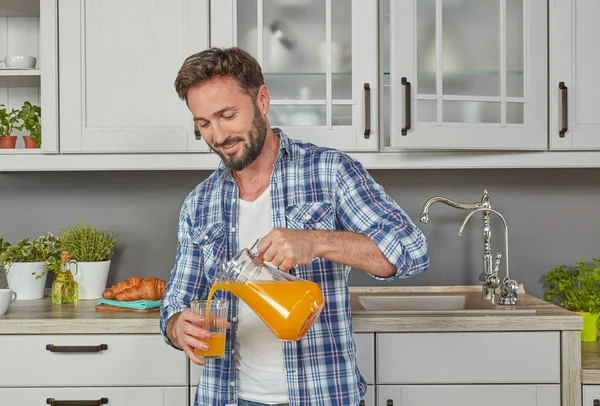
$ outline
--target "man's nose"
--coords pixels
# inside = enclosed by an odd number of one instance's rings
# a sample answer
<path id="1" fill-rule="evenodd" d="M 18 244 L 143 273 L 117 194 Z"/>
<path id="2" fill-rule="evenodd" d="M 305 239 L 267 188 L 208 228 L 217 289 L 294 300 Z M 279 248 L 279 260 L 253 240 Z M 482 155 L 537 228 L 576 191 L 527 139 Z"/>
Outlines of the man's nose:
<path id="1" fill-rule="evenodd" d="M 213 136 L 215 145 L 216 144 L 220 144 L 224 142 L 229 136 L 229 131 L 227 131 L 217 120 L 212 126 Z"/>

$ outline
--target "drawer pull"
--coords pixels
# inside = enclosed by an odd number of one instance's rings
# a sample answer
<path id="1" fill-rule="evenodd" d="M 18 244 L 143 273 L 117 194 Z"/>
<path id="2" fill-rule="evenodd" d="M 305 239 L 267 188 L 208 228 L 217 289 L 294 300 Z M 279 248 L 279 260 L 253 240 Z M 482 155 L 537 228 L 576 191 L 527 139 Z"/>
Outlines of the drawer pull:
<path id="1" fill-rule="evenodd" d="M 600 406 L 600 400 L 598 399 L 594 399 L 593 404 L 593 406 Z"/>
<path id="2" fill-rule="evenodd" d="M 51 352 L 72 353 L 83 353 L 100 352 L 108 349 L 107 344 L 103 344 L 95 346 L 58 346 L 51 344 L 47 344 L 45 349 Z"/>
<path id="3" fill-rule="evenodd" d="M 109 401 L 108 398 L 102 398 L 98 400 L 56 400 L 53 398 L 46 398 L 46 404 L 53 406 L 98 406 L 104 404 L 108 404 Z"/>
<path id="4" fill-rule="evenodd" d="M 389 399 L 387 399 L 386 406 L 393 406 L 393 400 Z"/>
<path id="5" fill-rule="evenodd" d="M 362 400 L 359 402 L 359 406 L 365 406 L 365 402 L 366 401 Z"/>

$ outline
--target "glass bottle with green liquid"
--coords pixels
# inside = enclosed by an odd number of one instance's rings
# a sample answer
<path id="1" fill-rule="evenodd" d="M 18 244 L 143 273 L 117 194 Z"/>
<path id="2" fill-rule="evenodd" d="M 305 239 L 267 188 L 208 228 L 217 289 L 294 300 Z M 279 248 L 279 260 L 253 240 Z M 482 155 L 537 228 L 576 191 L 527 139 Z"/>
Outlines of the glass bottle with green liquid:
<path id="1" fill-rule="evenodd" d="M 74 278 L 73 274 L 71 271 L 71 264 L 75 264 L 75 269 L 77 272 L 77 265 L 76 261 L 71 261 L 70 252 L 65 250 L 61 252 L 61 267 L 56 280 L 53 282 L 52 289 L 52 304 L 76 304 L 78 301 L 78 285 Z"/>

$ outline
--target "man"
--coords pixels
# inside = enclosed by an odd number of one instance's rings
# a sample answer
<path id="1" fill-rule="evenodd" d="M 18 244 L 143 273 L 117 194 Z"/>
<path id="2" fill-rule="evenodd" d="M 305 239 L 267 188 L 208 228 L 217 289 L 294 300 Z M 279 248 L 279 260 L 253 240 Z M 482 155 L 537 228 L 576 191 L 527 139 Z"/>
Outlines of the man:
<path id="1" fill-rule="evenodd" d="M 179 71 L 175 84 L 179 96 L 185 101 L 204 140 L 222 159 L 220 167 L 189 194 L 182 205 L 179 223 L 176 261 L 162 301 L 160 327 L 167 343 L 186 352 L 192 362 L 202 366 L 195 405 L 358 405 L 367 385 L 357 367 L 347 280 L 352 267 L 363 270 L 382 280 L 411 276 L 428 270 L 429 258 L 426 239 L 407 215 L 357 161 L 338 151 L 292 140 L 278 128 L 271 129 L 266 118 L 270 100 L 259 63 L 246 52 L 238 48 L 220 49 L 213 48 L 188 57 Z M 224 358 L 205 360 L 195 355 L 193 348 L 205 348 L 206 331 L 196 326 L 203 318 L 189 310 L 190 300 L 207 298 L 211 278 L 219 264 L 229 259 L 241 249 L 250 247 L 257 239 L 260 256 L 266 261 L 301 278 L 318 283 L 324 296 L 324 309 L 304 338 L 294 342 L 280 342 L 245 303 L 228 292 L 217 292 L 230 301 L 229 327 Z"/>

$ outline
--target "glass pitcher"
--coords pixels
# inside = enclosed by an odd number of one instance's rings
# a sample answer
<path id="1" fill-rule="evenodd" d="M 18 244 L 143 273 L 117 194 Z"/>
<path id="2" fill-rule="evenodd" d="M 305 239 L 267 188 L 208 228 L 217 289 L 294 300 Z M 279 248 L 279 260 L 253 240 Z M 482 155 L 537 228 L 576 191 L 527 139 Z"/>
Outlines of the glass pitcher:
<path id="1" fill-rule="evenodd" d="M 221 264 L 211 280 L 212 286 L 209 295 L 209 301 L 216 290 L 227 290 L 242 299 L 261 319 L 278 338 L 283 341 L 295 341 L 301 339 L 307 332 L 322 310 L 324 301 L 320 288 L 316 283 L 302 279 L 273 267 L 258 259 L 258 253 L 253 251 L 258 241 L 249 249 L 242 249 L 231 260 Z M 267 280 L 258 278 L 266 271 L 271 278 Z"/>

